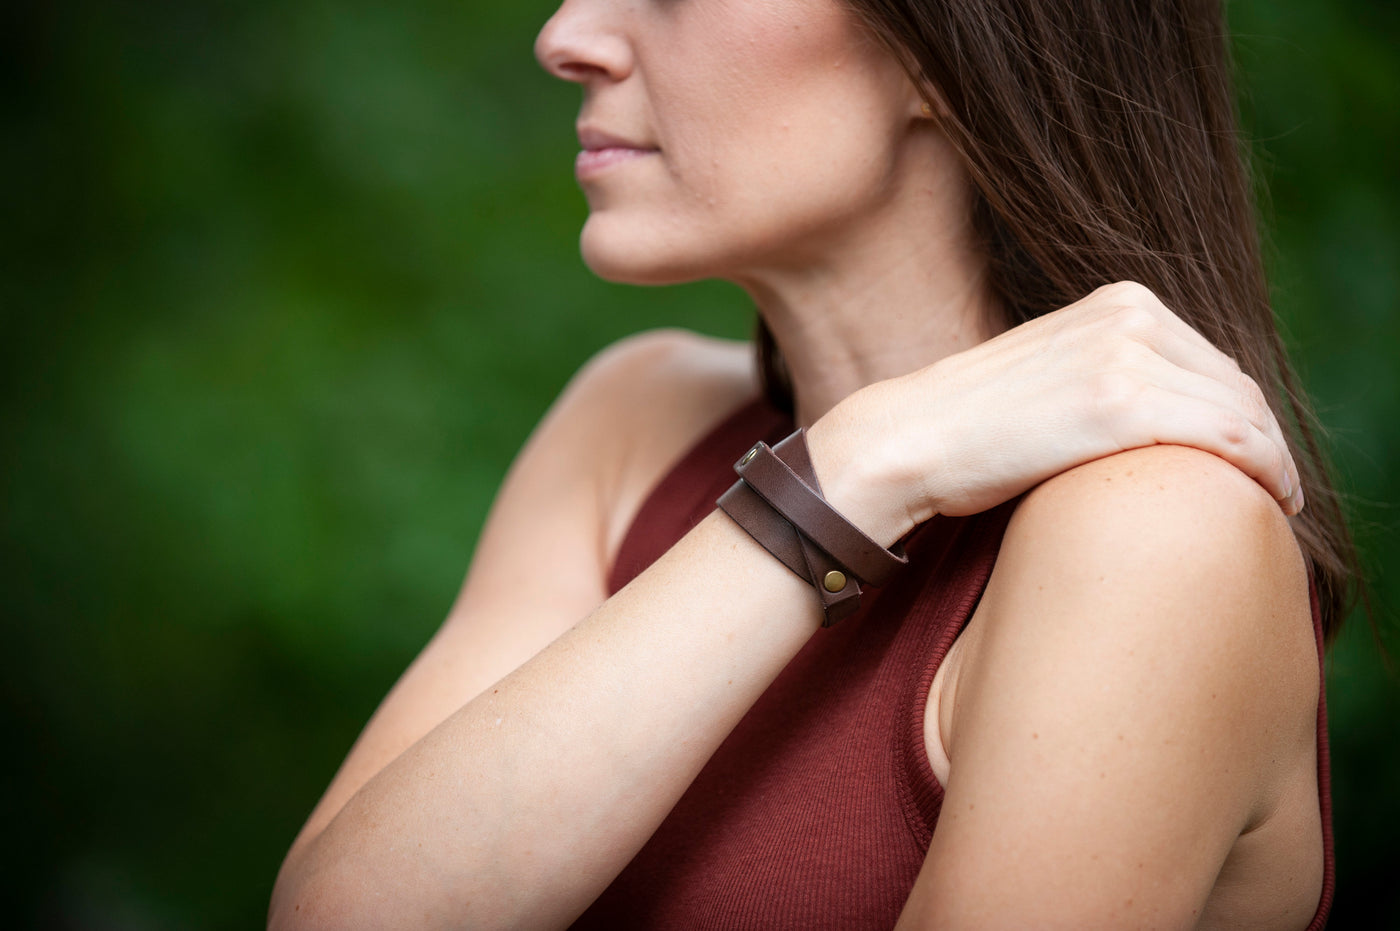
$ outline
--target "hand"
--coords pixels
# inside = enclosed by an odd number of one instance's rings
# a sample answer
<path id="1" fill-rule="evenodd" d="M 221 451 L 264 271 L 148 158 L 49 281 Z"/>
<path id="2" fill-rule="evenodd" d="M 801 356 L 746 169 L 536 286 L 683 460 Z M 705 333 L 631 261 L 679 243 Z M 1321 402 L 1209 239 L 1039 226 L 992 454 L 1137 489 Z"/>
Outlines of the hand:
<path id="1" fill-rule="evenodd" d="M 814 425 L 808 437 L 825 488 L 834 504 L 869 532 L 892 541 L 935 514 L 966 515 L 989 509 L 1070 468 L 1123 450 L 1157 444 L 1183 444 L 1219 455 L 1256 480 L 1292 515 L 1304 506 L 1298 473 L 1278 424 L 1258 386 L 1231 360 L 1180 319 L 1141 284 L 1122 282 L 1099 288 L 1085 298 L 911 374 L 875 384 L 851 395 Z"/>

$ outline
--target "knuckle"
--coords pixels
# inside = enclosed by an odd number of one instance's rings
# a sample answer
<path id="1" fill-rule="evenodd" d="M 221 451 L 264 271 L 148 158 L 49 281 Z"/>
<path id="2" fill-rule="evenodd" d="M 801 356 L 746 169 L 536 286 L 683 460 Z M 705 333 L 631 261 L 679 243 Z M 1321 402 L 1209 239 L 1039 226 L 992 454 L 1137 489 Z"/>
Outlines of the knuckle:
<path id="1" fill-rule="evenodd" d="M 1228 446 L 1235 448 L 1243 447 L 1248 443 L 1250 436 L 1250 425 L 1247 419 L 1234 411 L 1220 411 L 1218 423 L 1218 429 L 1221 437 Z"/>
<path id="2" fill-rule="evenodd" d="M 1159 325 L 1156 317 L 1148 307 L 1139 303 L 1123 304 L 1116 308 L 1113 315 L 1116 327 L 1123 334 L 1131 338 L 1142 340 L 1156 331 Z"/>
<path id="3" fill-rule="evenodd" d="M 1097 292 L 1105 299 L 1120 305 L 1149 305 L 1157 301 L 1156 295 L 1146 286 L 1136 281 L 1130 280 L 1121 280 L 1101 287 Z"/>
<path id="4" fill-rule="evenodd" d="M 1137 373 L 1146 371 L 1154 352 L 1145 345 L 1143 341 L 1136 339 L 1120 339 L 1112 342 L 1099 357 L 1106 374 L 1115 374 L 1121 378 L 1131 378 L 1127 373 Z"/>
<path id="5" fill-rule="evenodd" d="M 1095 373 L 1089 380 L 1087 387 L 1089 394 L 1091 408 L 1100 419 L 1111 421 L 1120 419 L 1134 410 L 1141 395 L 1142 386 L 1137 380 L 1122 372 L 1109 370 Z"/>
<path id="6" fill-rule="evenodd" d="M 1239 375 L 1239 388 L 1244 398 L 1247 411 L 1261 423 L 1272 417 L 1272 411 L 1264 394 L 1255 380 L 1241 371 Z"/>
<path id="7" fill-rule="evenodd" d="M 1282 475 L 1286 469 L 1287 461 L 1287 455 L 1285 450 L 1275 444 L 1270 443 L 1268 457 L 1269 458 L 1267 475 Z"/>

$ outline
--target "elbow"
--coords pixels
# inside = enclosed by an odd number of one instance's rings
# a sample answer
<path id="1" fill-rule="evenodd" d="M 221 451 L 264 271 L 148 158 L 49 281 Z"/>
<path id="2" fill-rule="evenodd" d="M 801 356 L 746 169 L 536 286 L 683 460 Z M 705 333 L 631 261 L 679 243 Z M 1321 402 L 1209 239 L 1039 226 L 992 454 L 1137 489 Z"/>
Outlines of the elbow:
<path id="1" fill-rule="evenodd" d="M 267 926 L 270 931 L 317 931 L 334 928 L 354 928 L 364 923 L 358 917 L 352 898 L 345 888 L 336 889 L 337 883 L 329 881 L 325 871 L 314 869 L 306 844 L 298 843 L 289 853 L 278 874 L 270 900 Z"/>
<path id="2" fill-rule="evenodd" d="M 271 895 L 267 925 L 269 931 L 370 931 L 426 931 L 459 927 L 464 925 L 501 927 L 510 923 L 497 920 L 483 922 L 474 912 L 469 916 L 464 899 L 453 891 L 423 883 L 421 875 L 411 875 L 338 849 L 294 847 L 280 870 Z"/>
<path id="3" fill-rule="evenodd" d="M 314 900 L 309 885 L 295 868 L 293 855 L 289 855 L 279 872 L 273 888 L 267 920 L 268 931 L 303 931 L 326 926 L 326 922 L 317 920 L 316 909 L 311 906 Z"/>
<path id="4" fill-rule="evenodd" d="M 325 931 L 366 927 L 384 928 L 390 925 L 375 921 L 354 894 L 346 894 L 347 890 L 334 888 L 335 884 L 322 882 L 314 877 L 299 881 L 283 880 L 280 876 L 272 895 L 268 918 L 268 931 Z"/>
<path id="5" fill-rule="evenodd" d="M 267 925 L 268 931 L 307 931 L 307 929 L 323 927 L 326 923 L 314 921 L 309 909 L 303 914 L 300 896 L 282 894 L 280 887 L 274 892 L 269 910 Z"/>

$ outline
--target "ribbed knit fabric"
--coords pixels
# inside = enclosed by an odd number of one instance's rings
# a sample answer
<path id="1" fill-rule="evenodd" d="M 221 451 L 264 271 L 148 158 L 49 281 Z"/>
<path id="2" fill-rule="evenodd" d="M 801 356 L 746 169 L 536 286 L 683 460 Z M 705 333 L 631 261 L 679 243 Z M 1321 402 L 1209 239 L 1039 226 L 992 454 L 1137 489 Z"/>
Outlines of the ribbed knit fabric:
<path id="1" fill-rule="evenodd" d="M 962 519 L 935 518 L 906 541 L 910 567 L 884 590 L 868 590 L 860 611 L 837 626 L 817 632 L 734 729 L 644 848 L 573 927 L 584 929 L 843 929 L 889 929 L 895 924 L 923 862 L 942 805 L 942 790 L 933 775 L 923 740 L 923 712 L 935 672 L 982 595 L 1014 503 Z M 758 439 L 774 444 L 794 428 L 789 419 L 757 401 L 737 411 L 682 458 L 650 494 L 625 538 L 609 580 L 610 591 L 618 591 L 714 509 L 714 501 L 733 481 L 733 462 Z M 1327 825 L 1327 883 L 1323 905 L 1331 903 L 1331 824 Z M 1320 747 L 1319 776 L 1326 786 L 1325 744 Z"/>

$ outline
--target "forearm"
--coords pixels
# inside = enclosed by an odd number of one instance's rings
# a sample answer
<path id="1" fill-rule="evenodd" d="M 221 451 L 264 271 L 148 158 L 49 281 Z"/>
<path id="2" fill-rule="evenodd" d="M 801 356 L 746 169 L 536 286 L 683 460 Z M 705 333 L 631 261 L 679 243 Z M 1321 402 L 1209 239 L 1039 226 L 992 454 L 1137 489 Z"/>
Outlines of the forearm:
<path id="1" fill-rule="evenodd" d="M 811 590 L 720 513 L 709 517 L 624 590 L 525 665 L 452 715 L 358 791 L 323 832 L 289 856 L 273 899 L 273 925 L 396 926 L 556 926 L 565 924 L 591 901 L 642 846 L 725 736 L 819 625 L 819 609 Z"/>

